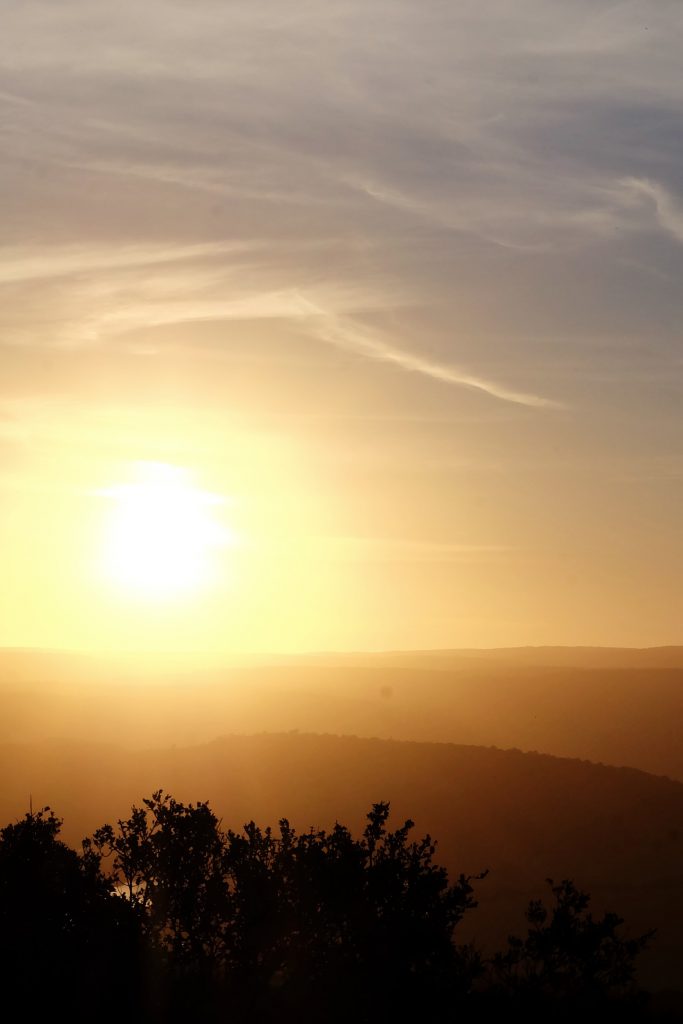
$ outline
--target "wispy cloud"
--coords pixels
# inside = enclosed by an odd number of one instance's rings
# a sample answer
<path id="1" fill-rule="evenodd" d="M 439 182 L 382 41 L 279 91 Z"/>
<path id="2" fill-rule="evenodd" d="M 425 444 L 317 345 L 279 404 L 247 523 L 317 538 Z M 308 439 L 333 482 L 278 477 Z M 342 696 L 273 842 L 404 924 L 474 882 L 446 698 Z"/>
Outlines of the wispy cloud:
<path id="1" fill-rule="evenodd" d="M 267 319 L 301 323 L 318 339 L 427 379 L 476 390 L 513 405 L 547 408 L 557 405 L 540 382 L 529 388 L 511 382 L 547 379 L 566 362 L 566 346 L 552 340 L 561 335 L 584 346 L 608 324 L 615 335 L 633 324 L 633 311 L 663 301 L 653 288 L 678 278 L 678 267 L 656 238 L 643 237 L 653 223 L 677 241 L 683 240 L 683 211 L 679 200 L 680 134 L 674 129 L 683 97 L 678 65 L 679 6 L 666 0 L 643 21 L 639 4 L 599 0 L 562 5 L 540 0 L 491 0 L 485 11 L 471 4 L 419 6 L 407 0 L 343 0 L 334 11 L 308 0 L 294 13 L 275 0 L 258 3 L 174 5 L 171 19 L 162 0 L 151 0 L 141 14 L 130 0 L 108 7 L 75 0 L 66 9 L 16 4 L 5 19 L 6 53 L 0 75 L 0 101 L 4 101 L 3 172 L 15 199 L 4 223 L 0 283 L 16 287 L 2 311 L 2 337 L 7 342 L 122 345 L 125 333 L 209 320 Z M 367 326 L 364 313 L 402 304 L 421 310 L 421 321 L 396 333 Z M 478 372 L 478 337 L 490 338 L 496 371 Z M 463 309 L 468 317 L 449 345 L 441 324 L 458 319 Z M 311 296 L 320 311 L 302 310 L 300 295 Z M 647 281 L 634 260 L 651 267 Z M 40 304 L 33 283 L 42 281 Z"/>
<path id="2" fill-rule="evenodd" d="M 0 250 L 0 285 L 58 277 L 149 267 L 170 263 L 179 263 L 232 254 L 254 248 L 254 244 L 221 242 L 171 246 L 160 244 L 110 246 L 96 245 L 68 245 L 57 247 L 6 247 Z"/>
<path id="3" fill-rule="evenodd" d="M 310 330 L 318 338 L 341 349 L 359 354 L 373 360 L 396 366 L 407 372 L 421 375 L 443 383 L 477 390 L 503 401 L 531 407 L 558 407 L 560 403 L 538 395 L 518 391 L 496 382 L 467 372 L 450 364 L 442 364 L 405 349 L 394 346 L 382 338 L 379 333 L 362 326 L 351 318 L 331 315 L 312 302 L 302 298 L 302 308 L 309 311 L 311 319 Z"/>
<path id="4" fill-rule="evenodd" d="M 683 244 L 683 204 L 674 195 L 658 182 L 652 180 L 633 178 L 629 178 L 621 182 L 627 191 L 651 200 L 654 206 L 657 221 L 662 229 Z"/>

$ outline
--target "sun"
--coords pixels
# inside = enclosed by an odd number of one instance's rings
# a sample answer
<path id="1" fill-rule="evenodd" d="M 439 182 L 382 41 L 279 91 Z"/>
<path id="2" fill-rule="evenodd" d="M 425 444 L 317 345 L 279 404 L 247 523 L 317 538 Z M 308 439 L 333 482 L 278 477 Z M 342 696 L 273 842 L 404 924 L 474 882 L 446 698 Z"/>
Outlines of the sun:
<path id="1" fill-rule="evenodd" d="M 207 584 L 214 574 L 220 548 L 235 542 L 231 531 L 218 520 L 218 508 L 226 502 L 219 496 L 194 487 L 189 470 L 165 463 L 139 462 L 134 465 L 133 481 L 101 492 L 113 502 L 108 520 L 103 555 L 104 571 L 108 580 L 130 594 L 154 600 L 163 600 L 192 592 Z"/>

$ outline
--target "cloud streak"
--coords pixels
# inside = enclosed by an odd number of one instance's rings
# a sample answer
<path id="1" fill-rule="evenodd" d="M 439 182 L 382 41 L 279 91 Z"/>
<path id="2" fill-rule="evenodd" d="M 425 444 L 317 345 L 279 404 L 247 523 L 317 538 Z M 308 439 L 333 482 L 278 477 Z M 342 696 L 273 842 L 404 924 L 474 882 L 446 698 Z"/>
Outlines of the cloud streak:
<path id="1" fill-rule="evenodd" d="M 652 201 L 659 226 L 677 241 L 683 244 L 683 204 L 670 192 L 658 182 L 652 180 L 632 178 L 626 179 L 622 183 L 628 192 L 643 196 Z"/>
<path id="2" fill-rule="evenodd" d="M 241 252 L 254 248 L 254 244 L 221 242 L 170 246 L 166 245 L 80 246 L 44 247 L 29 249 L 22 247 L 7 247 L 0 251 L 0 285 L 76 275 L 142 268 L 165 264 L 199 260 Z"/>
<path id="3" fill-rule="evenodd" d="M 322 341 L 426 380 L 477 391 L 510 405 L 552 409 L 544 382 L 527 388 L 506 381 L 557 379 L 573 359 L 557 336 L 580 351 L 607 330 L 613 336 L 636 329 L 637 315 L 650 326 L 680 268 L 652 229 L 683 242 L 678 113 L 683 99 L 678 54 L 679 5 L 665 0 L 644 26 L 638 4 L 598 0 L 553 5 L 546 0 L 493 0 L 484 12 L 473 4 L 416 6 L 408 0 L 343 0 L 334 11 L 308 0 L 293 14 L 278 2 L 181 5 L 152 0 L 142 14 L 127 0 L 111 8 L 75 0 L 66 9 L 14 4 L 3 27 L 8 42 L 0 76 L 0 100 L 5 106 L 2 169 L 14 200 L 4 223 L 0 284 L 10 285 L 0 324 L 6 343 L 125 346 L 125 334 L 152 328 L 161 349 L 174 324 L 245 319 L 306 323 L 308 332 Z M 389 311 L 403 303 L 420 314 L 399 330 L 405 341 L 390 334 Z M 311 296 L 320 310 L 304 309 L 300 296 Z M 363 320 L 369 310 L 380 312 L 370 329 Z M 674 321 L 678 311 L 669 307 L 661 320 Z M 497 371 L 477 372 L 479 358 Z M 448 323 L 461 328 L 448 340 Z"/>
<path id="4" fill-rule="evenodd" d="M 311 332 L 321 340 L 342 349 L 379 362 L 395 366 L 406 372 L 420 375 L 442 383 L 480 391 L 498 400 L 534 408 L 559 408 L 560 403 L 539 395 L 518 391 L 496 382 L 467 372 L 451 365 L 437 362 L 410 351 L 396 347 L 384 340 L 378 333 L 360 325 L 351 318 L 330 315 L 308 300 L 302 299 L 303 310 L 308 309 L 311 319 Z"/>

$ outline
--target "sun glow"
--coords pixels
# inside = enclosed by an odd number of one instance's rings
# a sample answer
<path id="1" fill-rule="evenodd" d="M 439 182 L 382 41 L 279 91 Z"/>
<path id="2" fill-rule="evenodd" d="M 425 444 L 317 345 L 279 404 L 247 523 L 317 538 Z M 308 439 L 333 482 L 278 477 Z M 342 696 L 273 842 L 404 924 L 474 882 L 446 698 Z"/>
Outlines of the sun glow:
<path id="1" fill-rule="evenodd" d="M 135 464 L 135 481 L 102 492 L 114 502 L 108 524 L 104 555 L 104 570 L 108 579 L 127 592 L 155 600 L 171 598 L 196 590 L 210 582 L 217 567 L 219 549 L 235 542 L 233 533 L 217 520 L 218 507 L 225 504 L 223 497 L 195 488 L 187 470 L 169 464 L 144 462 Z"/>

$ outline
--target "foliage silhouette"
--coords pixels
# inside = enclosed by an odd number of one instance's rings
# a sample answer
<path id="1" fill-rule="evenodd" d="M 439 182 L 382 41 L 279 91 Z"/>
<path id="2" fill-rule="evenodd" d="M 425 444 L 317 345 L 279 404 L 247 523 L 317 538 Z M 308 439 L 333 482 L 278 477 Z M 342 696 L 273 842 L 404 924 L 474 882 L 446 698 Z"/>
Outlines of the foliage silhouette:
<path id="1" fill-rule="evenodd" d="M 77 853 L 59 840 L 61 822 L 48 807 L 0 830 L 0 958 L 5 1006 L 21 1008 L 30 992 L 34 1008 L 49 1013 L 57 1001 L 76 1020 L 95 1013 L 100 1021 L 127 1018 L 140 1021 L 213 1020 L 298 1021 L 304 1013 L 328 1022 L 435 1021 L 476 1020 L 484 1013 L 522 1013 L 526 1019 L 605 1019 L 618 1010 L 620 1020 L 640 1015 L 642 1006 L 633 996 L 634 962 L 653 933 L 629 939 L 620 936 L 621 918 L 611 912 L 596 920 L 589 911 L 589 897 L 568 880 L 551 886 L 554 903 L 549 911 L 540 900 L 530 903 L 526 938 L 510 938 L 507 950 L 486 961 L 471 945 L 456 942 L 463 917 L 477 906 L 473 884 L 485 875 L 461 876 L 451 885 L 446 870 L 434 862 L 436 845 L 429 836 L 413 841 L 411 820 L 391 832 L 388 803 L 374 803 L 358 839 L 344 825 L 298 833 L 284 817 L 275 831 L 249 822 L 240 833 L 224 830 L 207 803 L 183 804 L 159 789 L 115 825 L 102 825 Z"/>
<path id="2" fill-rule="evenodd" d="M 248 823 L 243 836 L 228 832 L 229 867 L 237 908 L 235 933 L 241 940 L 234 957 L 239 969 L 254 979 L 256 991 L 275 981 L 286 1000 L 294 1004 L 308 993 L 327 1008 L 329 1019 L 342 1019 L 352 1012 L 358 1020 L 377 1020 L 377 1014 L 414 1009 L 424 1013 L 464 994 L 479 963 L 472 950 L 454 946 L 454 931 L 465 913 L 476 906 L 470 877 L 462 876 L 450 886 L 446 870 L 433 864 L 435 846 L 429 836 L 411 843 L 412 820 L 393 832 L 388 830 L 389 803 L 377 803 L 368 814 L 368 823 L 359 841 L 353 838 L 347 828 L 338 824 L 329 832 L 313 830 L 297 835 L 285 818 L 279 822 L 279 836 Z"/>
<path id="3" fill-rule="evenodd" d="M 127 979 L 121 991 L 121 1007 L 128 995 L 132 1005 L 136 1000 L 137 931 L 128 906 L 114 897 L 107 880 L 100 871 L 99 857 L 90 849 L 81 856 L 58 839 L 62 822 L 48 806 L 0 830 L 0 960 L 5 982 L 3 989 L 7 1005 L 30 999 L 34 1011 L 51 1005 L 57 995 L 65 1011 L 74 1009 L 122 977 Z"/>
<path id="4" fill-rule="evenodd" d="M 639 1004 L 634 984 L 635 958 L 647 946 L 655 933 L 651 931 L 633 938 L 623 937 L 619 931 L 624 922 L 616 913 L 607 912 L 597 920 L 589 910 L 590 895 L 576 887 L 573 881 L 566 879 L 557 884 L 547 879 L 554 901 L 549 910 L 541 900 L 530 901 L 526 915 L 530 927 L 525 938 L 510 936 L 507 951 L 494 957 L 492 963 L 498 981 L 510 999 L 524 1006 L 527 1017 L 533 1012 L 545 1016 L 551 1004 L 562 1019 L 595 1014 L 602 1016 L 619 1003 L 622 1017 L 627 1011 L 638 1012 Z"/>
<path id="5" fill-rule="evenodd" d="M 91 840 L 85 840 L 84 847 L 100 856 L 113 856 L 111 882 L 122 887 L 139 920 L 142 929 L 175 968 L 187 971 L 221 962 L 224 952 L 222 934 L 231 917 L 231 898 L 225 882 L 227 868 L 225 842 L 219 828 L 218 820 L 206 803 L 185 805 L 158 791 L 143 801 L 144 808 L 133 807 L 130 819 L 118 821 L 118 831 L 108 824 L 97 830 Z"/>
<path id="6" fill-rule="evenodd" d="M 248 823 L 242 833 L 224 832 L 206 803 L 184 805 L 158 790 L 125 820 L 97 829 L 86 850 L 113 859 L 110 885 L 124 891 L 142 930 L 178 983 L 202 973 L 204 981 L 229 992 L 242 1007 L 257 1007 L 260 1013 L 292 1011 L 308 996 L 326 1006 L 326 1019 L 340 1019 L 353 1010 L 358 1020 L 371 1019 L 381 1007 L 428 1007 L 465 993 L 478 966 L 477 956 L 470 948 L 455 948 L 453 932 L 465 913 L 476 906 L 470 877 L 462 876 L 451 886 L 445 869 L 432 863 L 436 847 L 429 836 L 410 843 L 411 820 L 392 833 L 387 828 L 389 804 L 374 804 L 362 837 L 357 841 L 344 826 L 298 834 L 284 818 L 277 833 Z M 173 998 L 183 1001 L 179 989 Z"/>

